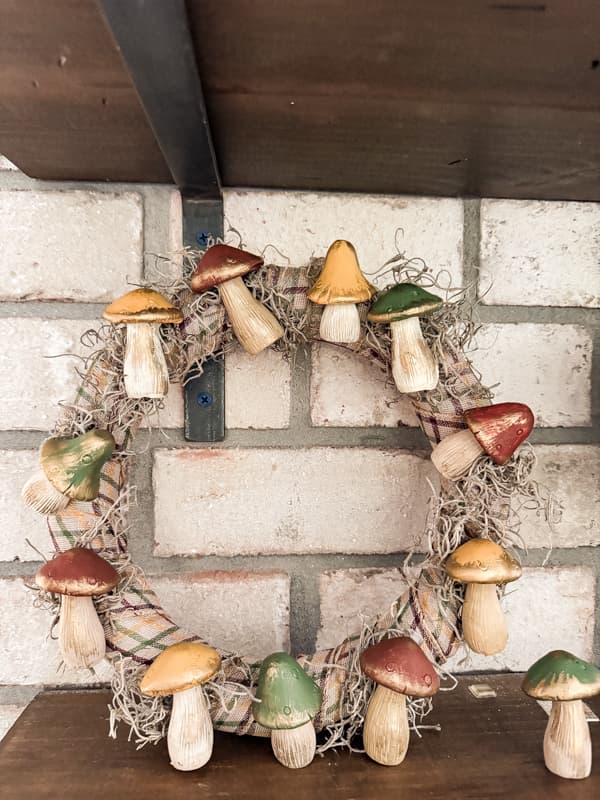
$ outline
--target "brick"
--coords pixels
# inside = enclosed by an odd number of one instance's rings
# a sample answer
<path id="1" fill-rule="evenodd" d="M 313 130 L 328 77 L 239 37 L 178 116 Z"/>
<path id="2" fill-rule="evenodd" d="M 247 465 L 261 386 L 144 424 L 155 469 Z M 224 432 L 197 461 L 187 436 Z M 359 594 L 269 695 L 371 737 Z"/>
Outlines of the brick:
<path id="1" fill-rule="evenodd" d="M 311 419 L 314 426 L 365 427 L 370 426 L 391 427 L 419 425 L 410 400 L 405 396 L 399 393 L 392 379 L 387 377 L 377 364 L 342 348 L 324 344 L 315 344 L 312 349 L 311 400 Z"/>
<path id="2" fill-rule="evenodd" d="M 22 429 L 49 430 L 59 414 L 58 401 L 72 402 L 80 380 L 74 369 L 81 363 L 73 357 L 55 357 L 65 354 L 76 354 L 84 351 L 79 339 L 85 331 L 96 325 L 96 320 L 45 320 L 32 318 L 0 318 L 0 339 L 3 343 L 2 376 L 0 383 L 0 393 L 3 398 L 3 409 L 0 421 L 0 429 Z M 85 348 L 86 354 L 92 351 Z"/>
<path id="3" fill-rule="evenodd" d="M 482 301 L 489 304 L 572 306 L 600 307 L 600 280 L 599 255 L 600 203 L 497 200 L 483 200 L 481 204 L 481 289 L 485 290 L 492 285 Z"/>
<path id="4" fill-rule="evenodd" d="M 0 705 L 0 741 L 2 740 L 8 731 L 13 725 L 26 707 L 25 705 Z"/>
<path id="5" fill-rule="evenodd" d="M 242 236 L 245 247 L 254 252 L 262 252 L 268 244 L 272 245 L 295 266 L 302 266 L 314 256 L 323 256 L 333 240 L 341 238 L 349 240 L 355 245 L 361 266 L 365 272 L 374 272 L 399 250 L 409 257 L 422 257 L 434 273 L 442 269 L 448 269 L 456 286 L 462 282 L 463 224 L 463 206 L 461 200 L 423 197 L 376 196 L 285 191 L 247 190 L 224 190 L 225 231 L 229 226 Z M 265 258 L 280 263 L 287 263 L 274 249 L 266 249 Z M 389 275 L 373 282 L 383 285 L 389 282 Z M 237 236 L 228 236 L 232 244 L 237 242 Z"/>
<path id="6" fill-rule="evenodd" d="M 0 191 L 0 240 L 2 244 L 0 266 L 3 276 L 0 299 L 16 300 L 51 299 L 101 302 L 108 301 L 130 289 L 126 282 L 139 282 L 142 274 L 142 237 L 143 209 L 140 195 L 132 192 L 114 193 L 75 190 L 59 191 Z"/>
<path id="7" fill-rule="evenodd" d="M 280 429 L 289 427 L 291 393 L 290 364 L 280 352 L 269 349 L 255 356 L 251 356 L 240 349 L 235 349 L 226 355 L 225 376 L 225 421 L 227 429 Z M 184 403 L 182 386 L 171 384 L 165 403 L 165 409 L 158 414 L 158 423 L 164 428 L 182 428 L 184 423 Z"/>
<path id="8" fill-rule="evenodd" d="M 363 620 L 372 621 L 378 616 L 385 615 L 394 601 L 403 593 L 407 585 L 399 569 L 349 569 L 335 570 L 322 573 L 319 580 L 320 612 L 320 626 L 317 637 L 317 649 L 323 649 L 337 645 L 346 637 L 359 633 Z"/>
<path id="9" fill-rule="evenodd" d="M 556 427 L 585 426 L 591 424 L 591 385 L 592 341 L 587 329 L 578 325 L 536 324 L 491 324 L 483 326 L 476 338 L 477 351 L 472 354 L 474 364 L 481 372 L 486 385 L 499 384 L 495 391 L 495 402 L 518 401 L 527 403 L 532 409 L 539 427 Z"/>
<path id="10" fill-rule="evenodd" d="M 487 657 L 471 653 L 466 661 L 462 661 L 464 653 L 458 654 L 447 666 L 452 671 L 524 671 L 549 650 L 564 649 L 572 652 L 587 660 L 592 660 L 593 648 L 595 595 L 595 578 L 592 570 L 585 567 L 558 567 L 549 569 L 539 568 L 525 568 L 521 579 L 507 587 L 506 595 L 502 603 L 505 612 L 509 630 L 509 640 L 506 648 L 502 653 Z"/>
<path id="11" fill-rule="evenodd" d="M 25 542 L 26 537 L 43 553 L 50 554 L 51 546 L 45 517 L 37 513 L 22 502 L 20 495 L 21 489 L 27 479 L 39 469 L 38 450 L 26 450 L 20 451 L 0 450 L 0 526 L 3 532 L 0 538 L 0 561 L 40 561 L 40 556 Z"/>
<path id="12" fill-rule="evenodd" d="M 50 639 L 52 617 L 50 613 L 34 607 L 32 593 L 26 590 L 24 581 L 20 578 L 0 579 L 0 606 L 2 610 L 2 635 L 5 646 L 0 649 L 0 684 L 46 684 L 53 685 L 97 683 L 107 679 L 105 665 L 99 665 L 98 670 L 104 676 L 102 680 L 95 679 L 93 673 L 87 670 L 62 669 L 58 641 Z"/>
<path id="13" fill-rule="evenodd" d="M 144 185 L 144 192 L 144 277 L 146 281 L 161 285 L 182 276 L 182 260 L 183 242 L 182 235 L 182 205 L 180 192 L 169 187 Z"/>
<path id="14" fill-rule="evenodd" d="M 271 652 L 289 649 L 289 577 L 286 573 L 274 571 L 253 572 L 237 571 L 211 571 L 180 574 L 176 576 L 164 576 L 152 578 L 152 585 L 165 609 L 172 619 L 180 626 L 199 635 L 213 645 L 236 652 L 251 659 L 260 660 Z"/>
<path id="15" fill-rule="evenodd" d="M 18 170 L 17 166 L 4 156 L 0 155 L 0 171 L 16 171 Z"/>
<path id="16" fill-rule="evenodd" d="M 546 547 L 551 543 L 554 548 L 563 547 L 598 546 L 600 542 L 600 496 L 597 489 L 600 484 L 600 447 L 592 445 L 575 445 L 545 446 L 535 445 L 535 453 L 538 460 L 533 476 L 552 492 L 563 507 L 562 518 L 552 533 L 543 520 L 532 512 L 520 511 L 523 521 L 521 534 L 527 548 Z"/>
<path id="17" fill-rule="evenodd" d="M 380 553 L 406 550 L 423 528 L 429 491 L 424 476 L 435 480 L 430 462 L 420 456 L 400 450 L 319 447 L 310 449 L 157 449 L 154 454 L 155 554 L 161 557 L 177 555 L 236 555 L 306 553 Z"/>

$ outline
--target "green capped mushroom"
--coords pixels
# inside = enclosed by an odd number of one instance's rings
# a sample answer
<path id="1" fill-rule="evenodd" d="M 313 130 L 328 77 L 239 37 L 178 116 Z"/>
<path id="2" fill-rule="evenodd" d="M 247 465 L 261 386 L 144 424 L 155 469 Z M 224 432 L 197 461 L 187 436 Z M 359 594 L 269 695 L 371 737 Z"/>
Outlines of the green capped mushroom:
<path id="1" fill-rule="evenodd" d="M 40 451 L 40 459 L 41 471 L 28 480 L 23 488 L 22 495 L 24 502 L 43 514 L 52 514 L 64 510 L 71 500 L 90 501 L 98 497 L 101 468 L 111 457 L 115 444 L 114 437 L 106 430 L 92 430 L 74 438 L 53 437 L 46 440 L 42 445 Z"/>
<path id="2" fill-rule="evenodd" d="M 394 286 L 380 295 L 372 306 L 367 317 L 370 322 L 390 323 L 392 342 L 392 373 L 398 389 L 402 394 L 434 389 L 438 382 L 438 365 L 424 339 L 420 328 L 419 317 L 427 315 L 440 308 L 443 303 L 441 298 L 414 284 L 402 283 Z"/>
<path id="3" fill-rule="evenodd" d="M 256 694 L 258 702 L 253 703 L 252 709 L 255 720 L 261 725 L 271 730 L 271 742 L 274 755 L 280 763 L 289 768 L 299 768 L 309 765 L 313 759 L 316 747 L 316 732 L 312 721 L 321 707 L 321 690 L 296 661 L 288 653 L 279 652 L 266 657 L 260 669 Z"/>
<path id="4" fill-rule="evenodd" d="M 524 679 L 522 686 L 524 692 L 535 699 L 552 701 L 552 707 L 545 733 L 543 748 L 545 764 L 550 771 L 564 778 L 579 779 L 587 777 L 591 773 L 592 757 L 591 739 L 582 700 L 600 694 L 600 669 L 567 651 L 557 650 L 548 653 L 531 666 Z"/>

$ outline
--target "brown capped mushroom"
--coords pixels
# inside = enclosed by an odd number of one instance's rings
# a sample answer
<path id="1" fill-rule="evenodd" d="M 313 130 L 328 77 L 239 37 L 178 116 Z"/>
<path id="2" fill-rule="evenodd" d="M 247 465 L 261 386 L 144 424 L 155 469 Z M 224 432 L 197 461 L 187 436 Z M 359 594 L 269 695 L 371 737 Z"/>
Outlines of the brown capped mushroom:
<path id="1" fill-rule="evenodd" d="M 408 637 L 395 637 L 383 640 L 365 650 L 360 657 L 360 663 L 363 673 L 378 684 L 369 701 L 363 729 L 363 740 L 367 754 L 378 763 L 391 766 L 399 764 L 404 760 L 409 745 L 409 730 L 406 706 L 406 695 L 417 697 L 430 697 L 438 691 L 440 683 L 438 674 L 419 646 Z"/>
<path id="2" fill-rule="evenodd" d="M 264 262 L 261 257 L 227 245 L 215 245 L 207 250 L 198 263 L 191 280 L 192 292 L 201 293 L 212 287 L 219 286 L 219 293 L 236 337 L 245 351 L 253 355 L 257 354 L 272 344 L 283 336 L 283 329 L 273 314 L 258 301 L 250 292 L 242 279 L 243 276 L 261 267 Z"/>
<path id="3" fill-rule="evenodd" d="M 160 293 L 146 288 L 140 288 L 127 293 L 105 308 L 103 317 L 114 324 L 124 323 L 126 327 L 126 346 L 123 367 L 125 390 L 129 398 L 163 398 L 168 394 L 169 376 L 160 336 L 160 324 L 180 324 L 183 319 L 182 312 Z"/>
<path id="4" fill-rule="evenodd" d="M 63 659 L 66 665 L 77 668 L 90 668 L 99 663 L 104 657 L 106 648 L 104 631 L 96 612 L 92 598 L 109 592 L 119 583 L 119 575 L 110 564 L 90 549 L 84 548 L 73 548 L 56 556 L 41 567 L 35 577 L 36 584 L 45 592 L 62 595 L 59 618 L 59 642 Z"/>

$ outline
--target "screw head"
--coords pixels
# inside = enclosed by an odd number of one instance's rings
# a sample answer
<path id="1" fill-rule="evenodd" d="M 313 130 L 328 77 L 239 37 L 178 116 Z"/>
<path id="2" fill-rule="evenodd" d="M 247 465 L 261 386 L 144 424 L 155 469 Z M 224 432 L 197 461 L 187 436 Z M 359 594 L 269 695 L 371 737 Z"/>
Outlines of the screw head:
<path id="1" fill-rule="evenodd" d="M 211 406 L 213 402 L 213 396 L 210 392 L 204 391 L 200 391 L 197 396 L 197 404 L 203 408 L 207 408 Z"/>

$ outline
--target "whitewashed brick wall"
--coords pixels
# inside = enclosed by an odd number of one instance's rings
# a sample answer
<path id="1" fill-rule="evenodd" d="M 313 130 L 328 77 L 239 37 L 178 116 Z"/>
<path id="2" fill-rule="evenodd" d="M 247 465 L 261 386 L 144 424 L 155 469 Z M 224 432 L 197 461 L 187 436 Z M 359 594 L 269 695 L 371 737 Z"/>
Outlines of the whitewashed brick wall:
<path id="1" fill-rule="evenodd" d="M 131 546 L 136 559 L 151 576 L 162 601 L 174 620 L 219 644 L 259 658 L 269 650 L 326 647 L 358 629 L 361 617 L 385 612 L 404 586 L 397 567 L 423 530 L 430 488 L 426 478 L 437 484 L 411 407 L 374 365 L 324 343 L 294 366 L 273 351 L 253 358 L 235 350 L 226 361 L 226 442 L 214 447 L 184 443 L 181 387 L 172 387 L 159 420 L 165 434 L 142 432 L 135 476 L 140 503 L 132 512 Z M 476 201 L 228 190 L 225 194 L 226 225 L 239 232 L 247 248 L 265 252 L 266 259 L 299 265 L 324 252 L 334 237 L 352 240 L 365 272 L 376 272 L 398 248 L 408 256 L 422 256 L 434 270 L 447 269 L 453 285 L 476 284 L 483 299 L 482 326 L 473 360 L 500 400 L 521 400 L 531 405 L 537 417 L 537 476 L 561 497 L 565 513 L 552 534 L 552 553 L 545 564 L 548 533 L 541 520 L 525 509 L 522 532 L 529 549 L 525 577 L 510 588 L 504 601 L 511 632 L 508 650 L 496 659 L 455 662 L 456 669 L 524 669 L 548 647 L 568 647 L 588 658 L 599 658 L 595 591 L 600 569 L 600 450 L 598 446 L 598 387 L 594 372 L 600 326 L 594 308 L 600 304 L 600 205 L 496 200 Z M 73 683 L 91 678 L 60 671 L 56 643 L 48 638 L 50 618 L 33 607 L 24 586 L 41 556 L 52 550 L 44 521 L 20 504 L 19 488 L 35 467 L 37 448 L 56 417 L 58 401 L 69 401 L 76 385 L 75 359 L 58 356 L 81 352 L 80 335 L 97 321 L 102 303 L 156 272 L 150 253 L 175 251 L 181 243 L 181 212 L 176 194 L 169 188 L 130 186 L 83 188 L 31 181 L 0 159 L 0 313 L 2 410 L 0 417 L 0 601 L 3 611 L 0 684 L 29 685 Z M 0 726 L 7 727 L 20 709 L 10 702 L 0 713 Z"/>

